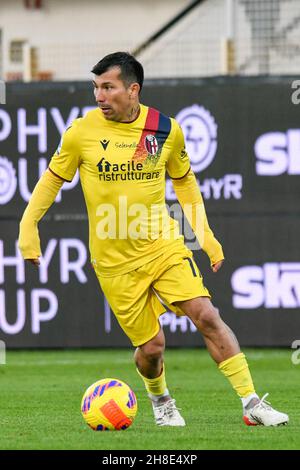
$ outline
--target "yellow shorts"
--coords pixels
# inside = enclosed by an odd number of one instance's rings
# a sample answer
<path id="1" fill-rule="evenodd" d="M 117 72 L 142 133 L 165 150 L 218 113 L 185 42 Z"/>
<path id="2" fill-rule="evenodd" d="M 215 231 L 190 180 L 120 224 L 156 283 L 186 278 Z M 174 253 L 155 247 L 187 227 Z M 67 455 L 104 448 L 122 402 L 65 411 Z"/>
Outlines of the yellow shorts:
<path id="1" fill-rule="evenodd" d="M 155 336 L 160 331 L 159 316 L 167 310 L 161 302 L 178 315 L 185 315 L 174 302 L 192 299 L 199 296 L 210 297 L 209 290 L 204 286 L 202 276 L 193 258 L 192 252 L 186 248 L 181 240 L 176 246 L 172 245 L 172 251 L 168 252 L 133 271 L 115 277 L 101 277 L 95 270 L 102 289 L 121 327 L 131 341 L 134 346 L 139 346 L 145 343 Z"/>

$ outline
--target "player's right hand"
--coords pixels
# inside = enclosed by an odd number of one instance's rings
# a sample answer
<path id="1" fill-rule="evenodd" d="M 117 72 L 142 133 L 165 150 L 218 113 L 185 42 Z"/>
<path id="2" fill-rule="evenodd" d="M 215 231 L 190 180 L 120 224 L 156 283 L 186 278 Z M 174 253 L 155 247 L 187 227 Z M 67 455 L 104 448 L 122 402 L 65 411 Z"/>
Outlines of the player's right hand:
<path id="1" fill-rule="evenodd" d="M 26 261 L 28 261 L 32 264 L 36 266 L 39 266 L 40 265 L 40 261 L 39 258 L 35 258 L 37 259 L 26 259 Z"/>

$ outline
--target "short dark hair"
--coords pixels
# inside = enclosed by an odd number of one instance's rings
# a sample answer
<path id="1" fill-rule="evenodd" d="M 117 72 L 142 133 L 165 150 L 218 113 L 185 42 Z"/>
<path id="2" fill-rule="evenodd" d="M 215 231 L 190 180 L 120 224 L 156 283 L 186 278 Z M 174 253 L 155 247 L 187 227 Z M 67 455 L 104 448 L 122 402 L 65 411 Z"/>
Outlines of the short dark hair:
<path id="1" fill-rule="evenodd" d="M 95 65 L 91 71 L 93 73 L 96 75 L 100 75 L 104 73 L 110 69 L 117 66 L 120 67 L 121 72 L 120 76 L 123 82 L 128 86 L 132 83 L 137 82 L 140 86 L 140 90 L 142 89 L 144 77 L 144 73 L 143 66 L 136 60 L 134 56 L 126 52 L 116 52 L 111 54 L 107 55 L 103 58 Z"/>

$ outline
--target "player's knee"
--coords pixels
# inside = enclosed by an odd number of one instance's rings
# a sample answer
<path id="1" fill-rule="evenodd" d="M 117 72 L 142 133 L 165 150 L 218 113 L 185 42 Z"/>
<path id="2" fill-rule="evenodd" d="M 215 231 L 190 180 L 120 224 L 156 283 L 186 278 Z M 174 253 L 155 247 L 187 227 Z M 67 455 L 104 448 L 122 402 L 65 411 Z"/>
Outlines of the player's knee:
<path id="1" fill-rule="evenodd" d="M 214 329 L 218 328 L 218 327 L 220 320 L 219 310 L 215 307 L 212 305 L 208 305 L 210 306 L 206 306 L 203 308 L 198 310 L 195 315 L 195 321 L 201 329 L 203 331 L 207 330 L 208 329 Z"/>
<path id="2" fill-rule="evenodd" d="M 157 337 L 141 346 L 137 349 L 148 362 L 153 363 L 154 363 L 162 359 L 165 347 L 165 343 L 164 338 L 161 337 Z M 138 353 L 136 353 L 134 358 L 138 359 Z"/>
<path id="3" fill-rule="evenodd" d="M 143 351 L 144 354 L 147 358 L 149 362 L 155 362 L 161 359 L 163 355 L 164 349 L 164 344 L 160 341 L 155 341 L 157 342 L 152 342 L 145 347 Z"/>
<path id="4" fill-rule="evenodd" d="M 217 328 L 220 322 L 220 318 L 219 311 L 216 307 L 212 306 L 203 311 L 201 317 L 201 321 L 204 328 L 215 329 Z"/>

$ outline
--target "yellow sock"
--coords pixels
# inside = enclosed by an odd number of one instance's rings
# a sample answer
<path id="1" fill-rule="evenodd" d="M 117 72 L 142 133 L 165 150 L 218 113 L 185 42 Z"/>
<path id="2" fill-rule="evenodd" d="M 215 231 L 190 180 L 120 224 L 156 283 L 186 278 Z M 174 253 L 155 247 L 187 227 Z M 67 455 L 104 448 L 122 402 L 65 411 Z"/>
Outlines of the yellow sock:
<path id="1" fill-rule="evenodd" d="M 220 363 L 218 366 L 220 370 L 228 379 L 234 389 L 237 393 L 239 397 L 244 398 L 250 395 L 255 393 L 255 391 L 248 365 L 247 361 L 243 353 L 240 353 Z"/>
<path id="2" fill-rule="evenodd" d="M 166 394 L 167 389 L 165 375 L 165 368 L 163 364 L 163 368 L 162 371 L 158 377 L 151 379 L 147 378 L 142 375 L 138 369 L 137 370 L 138 373 L 144 382 L 147 392 L 152 395 L 157 396 Z"/>

